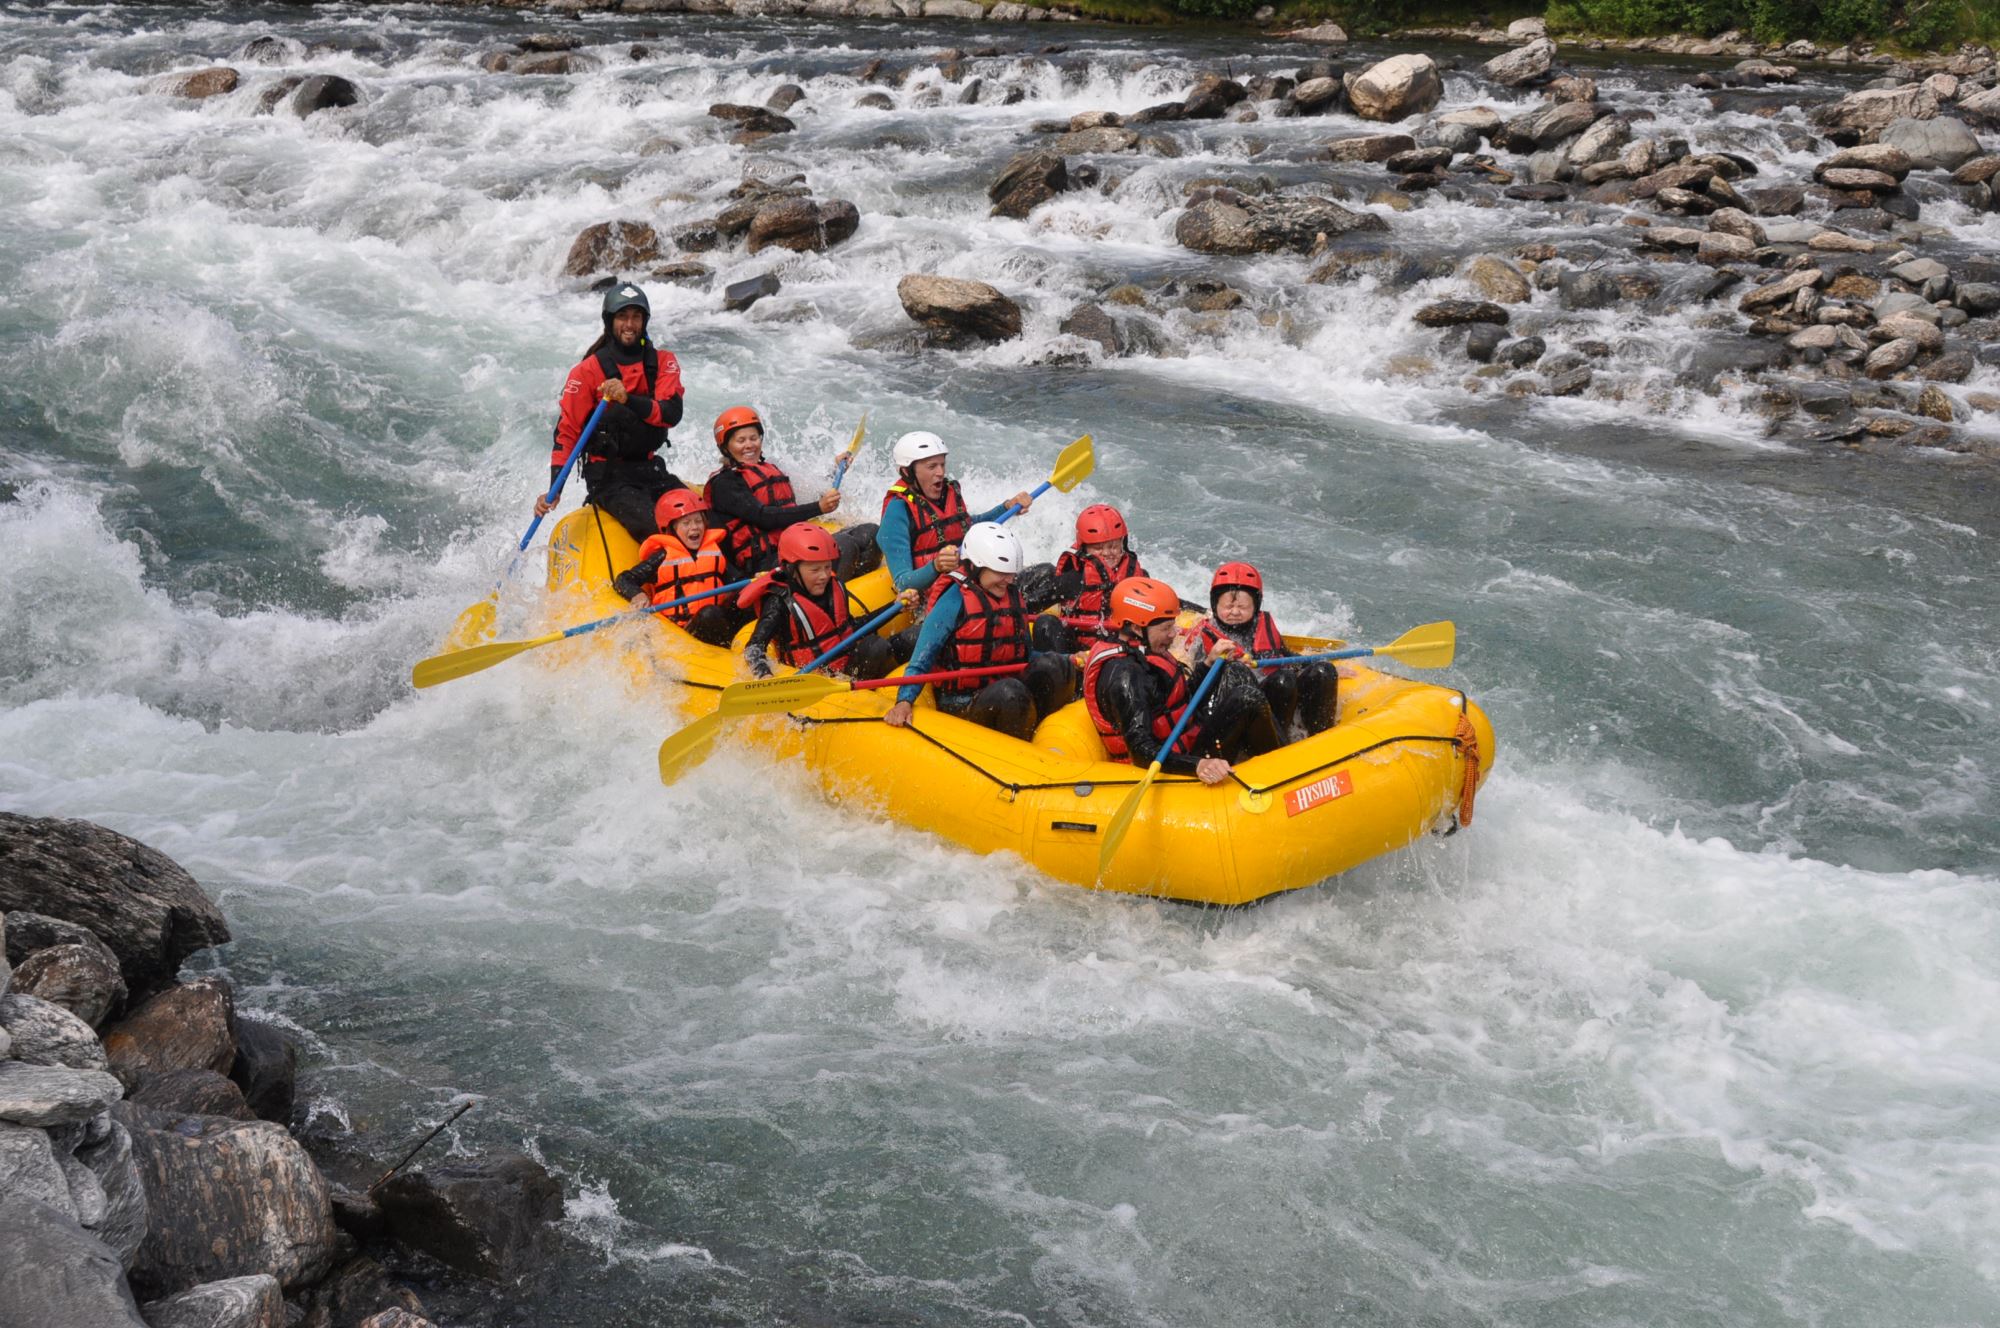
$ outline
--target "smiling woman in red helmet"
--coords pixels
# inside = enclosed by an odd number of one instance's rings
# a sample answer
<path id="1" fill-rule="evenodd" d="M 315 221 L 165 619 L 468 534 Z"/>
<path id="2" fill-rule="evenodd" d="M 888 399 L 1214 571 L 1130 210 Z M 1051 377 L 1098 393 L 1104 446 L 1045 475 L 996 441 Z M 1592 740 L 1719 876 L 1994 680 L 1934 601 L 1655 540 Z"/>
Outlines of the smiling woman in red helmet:
<path id="1" fill-rule="evenodd" d="M 1230 776 L 1233 761 L 1277 748 L 1280 742 L 1267 701 L 1254 676 L 1240 663 L 1216 658 L 1192 673 L 1169 653 L 1181 604 L 1172 588 L 1153 578 L 1134 578 L 1119 582 L 1110 592 L 1108 624 L 1117 635 L 1091 652 L 1084 671 L 1082 697 L 1112 759 L 1147 766 L 1157 759 L 1167 771 L 1195 774 L 1204 784 L 1219 784 Z M 1198 688 L 1206 670 L 1226 669 L 1171 752 L 1163 746 Z"/>
<path id="2" fill-rule="evenodd" d="M 618 521 L 638 541 L 657 533 L 653 508 L 665 492 L 689 487 L 670 472 L 658 452 L 669 444 L 668 431 L 683 418 L 683 391 L 676 356 L 653 347 L 646 337 L 650 308 L 643 290 L 633 283 L 616 283 L 605 295 L 602 309 L 604 330 L 568 375 L 561 396 L 551 459 L 551 480 L 568 460 L 599 400 L 607 405 L 579 466 L 587 489 L 587 501 Z M 555 505 L 543 494 L 534 503 L 537 516 L 546 515 Z"/>
<path id="3" fill-rule="evenodd" d="M 714 424 L 715 442 L 721 454 L 721 466 L 707 480 L 706 497 L 718 516 L 727 539 L 727 552 L 733 564 L 751 572 L 766 570 L 778 563 L 778 538 L 791 526 L 838 510 L 842 494 L 830 487 L 811 502 L 798 502 L 791 480 L 780 467 L 765 458 L 763 421 L 755 410 L 747 406 L 734 406 L 719 415 Z M 834 535 L 840 549 L 837 573 L 847 579 L 878 567 L 882 558 L 875 544 L 875 524 L 849 525 Z"/>
<path id="4" fill-rule="evenodd" d="M 1099 503 L 1085 508 L 1076 521 L 1076 543 L 1060 555 L 1054 567 L 1056 593 L 1060 596 L 1066 637 L 1058 638 L 1067 649 L 1089 650 L 1115 637 L 1106 623 L 1109 591 L 1120 581 L 1146 575 L 1135 552 L 1130 549 L 1127 524 L 1116 506 Z"/>
<path id="5" fill-rule="evenodd" d="M 1014 583 L 1024 569 L 1025 555 L 1017 534 L 997 523 L 978 523 L 966 532 L 958 565 L 934 581 L 911 659 L 911 674 L 1019 663 L 1028 665 L 1020 675 L 972 678 L 934 684 L 934 700 L 939 710 L 1028 741 L 1039 721 L 1075 698 L 1075 667 L 1066 654 L 1034 650 L 1028 611 Z M 908 725 L 922 685 L 906 685 L 883 719 L 897 727 Z"/>
<path id="6" fill-rule="evenodd" d="M 801 522 L 785 530 L 778 539 L 778 566 L 743 591 L 738 604 L 757 613 L 757 624 L 744 651 L 745 659 L 754 677 L 769 677 L 773 672 L 771 656 L 795 668 L 803 666 L 853 632 L 856 608 L 834 567 L 841 553 L 831 532 L 813 522 Z M 899 661 L 897 647 L 888 639 L 872 634 L 855 643 L 850 651 L 828 663 L 827 670 L 865 680 L 885 676 Z"/>
<path id="7" fill-rule="evenodd" d="M 718 588 L 743 577 L 725 558 L 723 533 L 707 524 L 708 503 L 687 489 L 675 489 L 660 497 L 654 513 L 661 532 L 640 544 L 639 563 L 614 579 L 614 588 L 637 607 L 668 602 Z M 736 606 L 732 597 L 715 597 L 663 611 L 663 615 L 678 623 L 699 640 L 718 646 L 727 645 L 750 615 Z"/>
<path id="8" fill-rule="evenodd" d="M 1272 615 L 1262 609 L 1264 582 L 1259 569 L 1244 561 L 1220 565 L 1212 579 L 1210 596 L 1211 616 L 1202 624 L 1200 640 L 1204 650 L 1215 655 L 1219 644 L 1227 639 L 1240 653 L 1261 659 L 1295 654 L 1285 643 Z M 1296 718 L 1308 737 L 1334 725 L 1337 712 L 1338 673 L 1331 662 L 1315 661 L 1305 664 L 1260 671 L 1260 682 L 1281 735 L 1288 732 Z"/>

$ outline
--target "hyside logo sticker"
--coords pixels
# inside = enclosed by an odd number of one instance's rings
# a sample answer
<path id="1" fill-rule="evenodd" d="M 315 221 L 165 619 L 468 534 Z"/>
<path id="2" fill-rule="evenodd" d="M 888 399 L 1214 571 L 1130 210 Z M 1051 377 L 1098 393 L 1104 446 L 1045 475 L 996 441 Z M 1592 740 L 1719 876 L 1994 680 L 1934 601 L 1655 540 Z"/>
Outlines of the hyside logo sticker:
<path id="1" fill-rule="evenodd" d="M 1287 792 L 1285 801 L 1288 817 L 1296 815 L 1353 792 L 1352 774 L 1342 770 Z"/>

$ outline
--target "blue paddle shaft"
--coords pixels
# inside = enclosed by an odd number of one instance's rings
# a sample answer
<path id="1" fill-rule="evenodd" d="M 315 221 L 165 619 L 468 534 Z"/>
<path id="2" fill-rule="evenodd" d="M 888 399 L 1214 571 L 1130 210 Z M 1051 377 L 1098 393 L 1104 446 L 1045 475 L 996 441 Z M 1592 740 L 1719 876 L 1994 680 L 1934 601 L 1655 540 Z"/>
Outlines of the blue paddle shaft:
<path id="1" fill-rule="evenodd" d="M 634 611 L 611 616 L 566 629 L 563 634 L 565 638 L 593 631 L 604 626 L 656 613 L 675 607 L 742 589 L 751 584 L 754 577 L 709 590 L 689 595 Z"/>
<path id="2" fill-rule="evenodd" d="M 1053 486 L 1053 480 L 1046 480 L 1028 494 L 1031 500 L 1039 498 Z M 998 519 L 998 523 L 1003 524 L 1014 516 L 1019 514 L 1022 509 L 1017 505 L 1010 505 Z"/>
<path id="3" fill-rule="evenodd" d="M 1376 653 L 1375 647 L 1352 647 L 1331 652 L 1265 659 L 1250 659 L 1246 658 L 1244 662 L 1259 668 L 1267 668 L 1319 661 L 1329 661 L 1370 656 Z"/>
<path id="4" fill-rule="evenodd" d="M 608 403 L 600 400 L 547 492 L 546 501 L 553 503 L 558 499 L 569 475 L 583 453 L 586 444 L 594 432 Z M 517 552 L 525 551 L 543 519 L 542 515 L 536 514 L 517 546 Z"/>
<path id="5" fill-rule="evenodd" d="M 1220 660 L 1210 666 L 1206 674 L 1168 736 L 1156 764 L 1173 751 L 1176 744 L 1209 691 L 1223 671 L 1224 665 Z"/>

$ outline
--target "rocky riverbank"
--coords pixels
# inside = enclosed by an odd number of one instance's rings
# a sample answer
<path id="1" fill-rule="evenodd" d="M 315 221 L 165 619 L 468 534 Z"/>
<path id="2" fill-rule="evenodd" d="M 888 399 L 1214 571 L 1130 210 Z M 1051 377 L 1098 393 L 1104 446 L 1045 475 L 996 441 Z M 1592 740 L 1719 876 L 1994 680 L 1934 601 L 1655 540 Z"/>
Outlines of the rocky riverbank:
<path id="1" fill-rule="evenodd" d="M 562 1208 L 561 1188 L 537 1162 L 516 1153 L 420 1162 L 371 1187 L 390 1162 L 333 1135 L 318 1162 L 295 1134 L 298 1045 L 277 1026 L 238 1009 L 230 982 L 220 974 L 181 978 L 184 962 L 232 938 L 222 913 L 189 875 L 157 851 L 87 822 L 0 816 L 0 1232 L 0 1324 L 30 1328 L 419 1328 L 430 1323 L 415 1285 L 440 1286 L 455 1299 L 465 1278 L 508 1284 L 534 1270 Z"/>

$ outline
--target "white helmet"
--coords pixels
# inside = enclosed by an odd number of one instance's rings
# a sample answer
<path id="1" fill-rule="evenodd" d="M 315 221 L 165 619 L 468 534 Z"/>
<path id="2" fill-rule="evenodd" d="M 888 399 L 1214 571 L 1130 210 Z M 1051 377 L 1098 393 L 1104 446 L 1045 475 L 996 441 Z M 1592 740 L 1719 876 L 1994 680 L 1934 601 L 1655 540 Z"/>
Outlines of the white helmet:
<path id="1" fill-rule="evenodd" d="M 916 462 L 927 457 L 948 455 L 948 448 L 940 436 L 924 430 L 903 434 L 893 446 L 893 459 L 898 470 L 905 470 Z"/>
<path id="2" fill-rule="evenodd" d="M 1014 532 L 997 523 L 983 522 L 971 527 L 964 537 L 961 547 L 961 556 L 964 561 L 978 568 L 1017 574 L 1025 567 L 1024 551 L 1019 538 Z"/>

